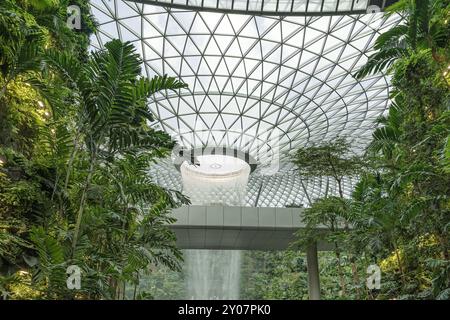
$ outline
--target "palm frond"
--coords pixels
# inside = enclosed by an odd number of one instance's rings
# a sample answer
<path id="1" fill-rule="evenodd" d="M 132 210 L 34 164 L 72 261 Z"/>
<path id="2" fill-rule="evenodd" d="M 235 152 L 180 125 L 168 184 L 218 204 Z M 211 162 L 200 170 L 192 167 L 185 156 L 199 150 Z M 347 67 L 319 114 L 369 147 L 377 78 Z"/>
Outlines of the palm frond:
<path id="1" fill-rule="evenodd" d="M 374 50 L 384 50 L 390 48 L 406 48 L 407 44 L 406 45 L 407 40 L 408 26 L 403 24 L 402 25 L 398 25 L 381 34 L 377 39 L 374 46 Z"/>
<path id="2" fill-rule="evenodd" d="M 399 141 L 399 134 L 396 130 L 388 126 L 378 128 L 374 131 L 373 136 L 373 140 L 369 146 L 369 150 L 376 152 L 382 151 L 386 156 L 390 157 L 394 148 Z"/>
<path id="3" fill-rule="evenodd" d="M 81 89 L 79 87 L 80 84 L 79 81 L 82 74 L 82 70 L 79 61 L 74 56 L 63 51 L 49 50 L 44 54 L 44 60 L 49 66 L 57 71 L 69 85 L 77 89 Z"/>
<path id="4" fill-rule="evenodd" d="M 396 60 L 407 54 L 407 49 L 395 47 L 384 50 L 381 50 L 377 52 L 370 56 L 368 62 L 359 70 L 353 76 L 358 79 L 361 79 L 371 74 L 375 74 L 377 73 L 386 71 Z"/>
<path id="5" fill-rule="evenodd" d="M 166 75 L 162 75 L 164 76 L 156 76 L 151 79 L 149 83 L 148 94 L 149 95 L 150 95 L 163 90 L 175 90 L 185 88 L 187 88 L 187 84 L 186 84 L 179 80 L 173 77 L 169 77 Z"/>

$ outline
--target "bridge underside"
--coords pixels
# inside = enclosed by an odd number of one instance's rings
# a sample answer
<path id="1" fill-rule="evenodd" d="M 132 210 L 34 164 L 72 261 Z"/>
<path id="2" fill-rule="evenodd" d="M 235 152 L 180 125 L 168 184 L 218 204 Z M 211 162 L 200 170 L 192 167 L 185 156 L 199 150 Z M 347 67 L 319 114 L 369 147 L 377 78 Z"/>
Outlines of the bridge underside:
<path id="1" fill-rule="evenodd" d="M 171 214 L 177 221 L 170 226 L 177 236 L 177 246 L 182 249 L 213 249 L 224 250 L 228 249 L 241 250 L 283 250 L 288 248 L 295 238 L 293 233 L 298 232 L 305 228 L 302 218 L 302 208 L 274 208 L 252 207 L 234 207 L 217 205 L 211 206 L 203 206 L 193 205 L 183 207 L 173 210 Z M 308 290 L 310 299 L 315 300 L 320 299 L 320 287 L 319 270 L 317 250 L 331 250 L 331 245 L 326 243 L 312 243 L 306 248 L 308 277 Z M 326 232 L 326 227 L 318 227 L 321 231 Z"/>
<path id="2" fill-rule="evenodd" d="M 216 205 L 218 206 L 187 206 L 179 208 L 173 211 L 172 216 L 178 220 L 170 226 L 177 236 L 177 245 L 183 249 L 215 249 L 254 250 L 285 250 L 295 240 L 294 233 L 304 228 L 301 217 L 301 208 L 267 208 L 245 207 L 229 207 Z M 331 250 L 330 244 L 324 243 L 317 243 L 318 250 Z M 325 232 L 327 228 L 319 228 Z"/>

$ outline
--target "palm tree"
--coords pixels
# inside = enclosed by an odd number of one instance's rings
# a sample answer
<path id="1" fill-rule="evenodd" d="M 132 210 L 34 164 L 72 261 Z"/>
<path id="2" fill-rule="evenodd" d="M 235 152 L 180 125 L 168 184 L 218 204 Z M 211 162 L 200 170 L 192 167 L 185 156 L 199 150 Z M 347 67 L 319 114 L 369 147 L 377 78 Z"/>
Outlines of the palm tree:
<path id="1" fill-rule="evenodd" d="M 104 261 L 102 267 L 106 269 L 112 265 L 122 272 L 117 272 L 110 277 L 109 290 L 111 296 L 117 299 L 125 298 L 124 284 L 131 281 L 137 286 L 139 274 L 147 269 L 149 265 L 163 264 L 173 270 L 180 270 L 181 251 L 176 247 L 176 237 L 166 226 L 174 221 L 167 214 L 170 209 L 182 203 L 186 203 L 185 198 L 178 192 L 165 190 L 154 183 L 147 173 L 148 167 L 154 160 L 154 153 L 142 150 L 128 151 L 116 160 L 104 162 L 97 172 L 96 177 L 92 183 L 92 189 L 102 197 L 103 207 L 89 212 L 88 218 L 89 224 L 85 227 L 91 230 L 87 232 L 90 242 L 96 244 L 96 254 L 102 256 Z"/>
<path id="2" fill-rule="evenodd" d="M 150 150 L 156 153 L 161 153 L 161 148 L 171 148 L 173 143 L 167 134 L 153 129 L 148 126 L 148 122 L 154 121 L 153 117 L 149 111 L 147 105 L 148 98 L 155 93 L 162 90 L 176 90 L 187 87 L 184 83 L 172 77 L 165 76 L 157 76 L 151 79 L 140 76 L 142 61 L 131 43 L 123 43 L 117 39 L 105 44 L 105 49 L 98 52 L 93 53 L 86 63 L 81 64 L 77 59 L 67 53 L 51 52 L 46 55 L 45 59 L 50 67 L 58 72 L 75 94 L 78 106 L 75 123 L 76 130 L 73 149 L 72 153 L 68 161 L 63 189 L 67 189 L 75 156 L 80 149 L 86 150 L 89 155 L 89 168 L 82 191 L 80 196 L 72 242 L 72 250 L 76 248 L 88 191 L 98 162 L 103 159 L 137 146 L 143 149 Z"/>
<path id="3" fill-rule="evenodd" d="M 444 62 L 445 58 L 440 49 L 446 46 L 450 38 L 449 28 L 450 24 L 446 23 L 448 17 L 440 17 L 443 19 L 436 19 L 440 12 L 445 12 L 444 8 L 448 6 L 447 0 L 401 0 L 386 9 L 388 16 L 397 13 L 404 17 L 404 23 L 396 26 L 382 34 L 378 37 L 373 48 L 377 51 L 370 56 L 367 63 L 359 70 L 355 73 L 355 77 L 361 79 L 370 74 L 386 71 L 398 59 L 404 57 L 409 56 L 411 52 L 424 49 L 430 49 L 434 60 L 440 63 Z"/>
<path id="4" fill-rule="evenodd" d="M 401 143 L 402 130 L 401 126 L 403 119 L 403 115 L 405 111 L 403 107 L 404 103 L 400 96 L 396 96 L 392 101 L 390 106 L 388 115 L 379 117 L 377 120 L 378 124 L 382 125 L 375 130 L 372 135 L 373 139 L 367 151 L 370 153 L 376 154 L 380 152 L 384 155 L 385 159 L 394 165 L 396 147 Z"/>

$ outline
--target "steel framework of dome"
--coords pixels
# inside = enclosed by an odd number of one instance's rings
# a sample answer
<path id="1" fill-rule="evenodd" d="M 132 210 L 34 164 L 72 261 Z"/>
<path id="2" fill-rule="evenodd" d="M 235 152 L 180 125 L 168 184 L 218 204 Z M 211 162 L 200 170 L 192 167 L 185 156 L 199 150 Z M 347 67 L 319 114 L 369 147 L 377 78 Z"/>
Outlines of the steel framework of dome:
<path id="1" fill-rule="evenodd" d="M 221 12 L 253 14 L 276 15 L 307 15 L 311 16 L 316 15 L 320 16 L 328 14 L 360 14 L 368 11 L 375 11 L 382 10 L 397 0 L 137 0 L 136 2 L 155 5 L 165 6 L 169 5 L 174 8 L 197 10 L 205 10 Z"/>
<path id="2" fill-rule="evenodd" d="M 265 206 L 308 205 L 313 198 L 337 191 L 334 184 L 327 176 L 306 180 L 294 173 L 289 161 L 290 153 L 300 146 L 332 140 L 338 136 L 350 137 L 356 152 L 362 150 L 370 140 L 377 118 L 387 110 L 389 103 L 389 78 L 382 74 L 359 81 L 351 75 L 366 62 L 377 35 L 401 22 L 400 16 L 385 17 L 381 14 L 342 14 L 346 10 L 339 10 L 339 1 L 314 0 L 256 1 L 264 9 L 264 4 L 275 3 L 276 12 L 280 13 L 280 4 L 308 3 L 320 6 L 323 13 L 326 4 L 334 3 L 337 14 L 310 15 L 304 6 L 303 14 L 276 16 L 232 13 L 236 5 L 247 1 L 174 0 L 166 6 L 141 3 L 121 0 L 92 0 L 92 12 L 99 23 L 99 30 L 93 40 L 93 48 L 100 48 L 111 39 L 116 38 L 133 42 L 143 58 L 146 75 L 165 74 L 181 78 L 190 88 L 175 92 L 169 91 L 155 95 L 149 105 L 158 120 L 156 125 L 170 134 L 185 148 L 190 149 L 208 146 L 219 146 L 237 149 L 249 154 L 258 162 L 258 168 L 250 175 L 246 206 Z M 166 187 L 181 189 L 181 176 L 168 158 L 152 168 L 151 173 L 157 182 Z M 354 182 L 349 179 L 344 182 L 345 193 L 350 193 Z M 350 4 L 350 9 L 356 10 L 356 0 L 342 1 Z M 207 11 L 207 3 L 216 4 L 215 11 Z M 222 3 L 233 3 L 233 7 L 219 8 Z M 201 3 L 204 10 L 188 6 Z"/>

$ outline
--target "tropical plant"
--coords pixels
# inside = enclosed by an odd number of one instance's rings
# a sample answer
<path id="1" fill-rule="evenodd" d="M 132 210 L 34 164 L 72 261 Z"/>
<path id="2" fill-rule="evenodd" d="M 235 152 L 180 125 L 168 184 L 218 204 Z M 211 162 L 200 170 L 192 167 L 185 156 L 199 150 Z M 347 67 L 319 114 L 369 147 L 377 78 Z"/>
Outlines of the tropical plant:
<path id="1" fill-rule="evenodd" d="M 151 124 L 154 120 L 148 108 L 148 99 L 159 90 L 176 90 L 186 87 L 181 81 L 165 76 L 148 79 L 140 75 L 142 61 L 131 44 L 116 40 L 105 45 L 106 49 L 87 55 L 87 38 L 94 25 L 86 12 L 87 2 L 83 0 L 75 1 L 82 9 L 84 25 L 81 31 L 73 32 L 66 27 L 66 1 L 7 1 L 0 3 L 0 23 L 2 42 L 0 46 L 0 53 L 2 95 L 0 99 L 0 121 L 2 133 L 0 151 L 0 285 L 8 298 L 123 298 L 125 282 L 135 282 L 139 273 L 145 273 L 151 265 L 163 264 L 172 269 L 178 269 L 182 257 L 175 245 L 174 235 L 166 226 L 173 221 L 168 215 L 170 209 L 187 201 L 180 193 L 158 187 L 148 175 L 148 168 L 159 158 L 167 155 L 174 143 L 167 134 L 152 128 Z M 66 288 L 66 268 L 73 264 L 82 268 L 82 288 L 76 292 Z M 34 47 L 29 44 L 33 35 L 43 40 L 34 42 Z M 31 50 L 33 54 L 24 54 Z"/>
<path id="2" fill-rule="evenodd" d="M 334 141 L 311 145 L 297 149 L 292 158 L 292 162 L 296 165 L 296 169 L 300 176 L 305 177 L 330 177 L 336 181 L 339 195 L 342 199 L 344 197 L 343 184 L 343 178 L 355 176 L 363 169 L 364 165 L 363 158 L 352 150 L 349 139 L 345 137 L 337 137 Z"/>
<path id="3" fill-rule="evenodd" d="M 404 18 L 404 22 L 381 34 L 377 39 L 374 46 L 376 52 L 370 56 L 368 62 L 354 75 L 358 78 L 363 78 L 370 74 L 386 71 L 399 59 L 409 56 L 413 52 L 419 50 L 429 50 L 436 62 L 442 63 L 449 58 L 445 48 L 448 44 L 450 35 L 450 27 L 448 23 L 449 16 L 448 13 L 449 3 L 445 0 L 401 0 L 386 9 L 388 16 L 394 14 L 401 14 Z M 443 65 L 443 73 L 448 65 Z"/>
<path id="4" fill-rule="evenodd" d="M 372 73 L 384 71 L 392 74 L 391 106 L 387 115 L 378 119 L 378 126 L 373 135 L 373 140 L 366 151 L 367 167 L 359 173 L 359 180 L 350 199 L 343 201 L 328 197 L 316 200 L 305 212 L 306 219 L 310 218 L 311 223 L 325 223 L 333 218 L 344 216 L 351 224 L 351 232 L 345 234 L 343 249 L 355 257 L 359 253 L 356 263 L 370 262 L 380 265 L 384 274 L 385 284 L 381 292 L 377 293 L 377 298 L 432 298 L 441 299 L 447 296 L 450 280 L 448 276 L 449 240 L 448 236 L 450 180 L 448 166 L 449 115 L 448 111 L 449 93 L 448 77 L 449 55 L 449 34 L 448 19 L 450 10 L 448 1 L 413 1 L 407 0 L 398 2 L 388 9 L 387 15 L 402 14 L 405 22 L 381 35 L 376 42 L 375 52 L 364 67 L 355 75 L 362 78 Z M 321 162 L 308 167 L 307 161 L 298 162 L 313 176 L 322 173 L 316 168 Z"/>
<path id="5" fill-rule="evenodd" d="M 147 108 L 147 99 L 157 91 L 169 89 L 173 90 L 184 88 L 185 84 L 167 76 L 156 77 L 150 80 L 139 76 L 142 61 L 136 53 L 133 45 L 128 43 L 122 43 L 118 40 L 114 40 L 104 45 L 107 50 L 94 53 L 87 63 L 80 63 L 69 55 L 56 52 L 49 53 L 46 57 L 47 62 L 60 73 L 77 94 L 77 102 L 79 106 L 76 116 L 76 133 L 72 159 L 80 146 L 80 140 L 84 138 L 84 147 L 88 151 L 90 166 L 81 195 L 73 240 L 73 248 L 75 250 L 85 205 L 86 197 L 97 162 L 106 159 L 114 158 L 119 153 L 136 148 L 147 149 L 162 156 L 161 148 L 169 149 L 174 145 L 166 133 L 158 132 L 147 126 L 147 121 L 155 121 Z M 72 167 L 67 167 L 65 186 L 70 176 Z"/>
<path id="6" fill-rule="evenodd" d="M 333 244 L 336 257 L 341 289 L 340 294 L 342 296 L 346 294 L 345 276 L 343 271 L 342 252 L 341 246 L 350 230 L 350 224 L 353 218 L 351 214 L 351 207 L 343 189 L 344 179 L 350 179 L 357 176 L 363 170 L 366 165 L 362 156 L 353 152 L 350 143 L 347 139 L 340 137 L 334 141 L 317 145 L 313 145 L 297 149 L 291 161 L 297 166 L 297 170 L 301 176 L 306 178 L 313 177 L 330 177 L 337 187 L 337 196 L 328 193 L 329 184 L 327 184 L 327 189 L 324 197 L 319 199 L 312 199 L 311 206 L 303 211 L 303 219 L 306 225 L 305 230 L 300 230 L 297 234 L 300 240 L 295 243 L 305 248 L 312 241 L 326 241 Z M 359 291 L 359 277 L 357 267 L 353 260 L 353 266 L 354 286 Z M 319 226 L 326 226 L 330 231 L 326 233 L 319 231 Z"/>
<path id="7" fill-rule="evenodd" d="M 7 2 L 0 7 L 0 38 L 1 42 L 0 51 L 0 62 L 1 80 L 0 99 L 4 96 L 9 84 L 19 76 L 31 71 L 39 71 L 41 55 L 46 40 L 43 29 L 31 18 L 27 14 L 19 15 L 14 12 L 21 9 L 8 0 Z"/>

